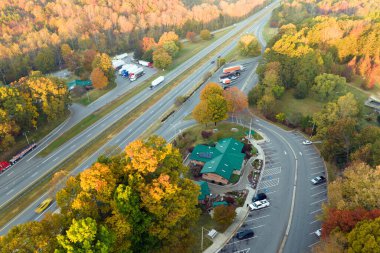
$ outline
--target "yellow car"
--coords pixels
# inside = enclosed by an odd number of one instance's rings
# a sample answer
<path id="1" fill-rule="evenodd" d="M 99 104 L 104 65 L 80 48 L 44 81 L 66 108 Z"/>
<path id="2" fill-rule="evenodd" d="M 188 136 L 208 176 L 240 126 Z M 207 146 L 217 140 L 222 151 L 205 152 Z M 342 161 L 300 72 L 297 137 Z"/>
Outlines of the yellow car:
<path id="1" fill-rule="evenodd" d="M 53 199 L 49 198 L 41 202 L 35 210 L 36 213 L 41 213 L 46 209 L 49 207 L 52 202 L 52 200 Z"/>

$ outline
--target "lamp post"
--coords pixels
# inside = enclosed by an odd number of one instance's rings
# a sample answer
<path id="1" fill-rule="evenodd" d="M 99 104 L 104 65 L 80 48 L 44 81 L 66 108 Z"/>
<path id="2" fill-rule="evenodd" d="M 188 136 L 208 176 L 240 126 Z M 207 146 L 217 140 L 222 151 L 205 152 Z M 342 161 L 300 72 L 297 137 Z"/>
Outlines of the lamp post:
<path id="1" fill-rule="evenodd" d="M 27 135 L 28 132 L 29 134 L 29 131 L 25 131 L 27 132 L 23 132 L 23 134 L 26 138 L 28 145 L 30 145 Z"/>

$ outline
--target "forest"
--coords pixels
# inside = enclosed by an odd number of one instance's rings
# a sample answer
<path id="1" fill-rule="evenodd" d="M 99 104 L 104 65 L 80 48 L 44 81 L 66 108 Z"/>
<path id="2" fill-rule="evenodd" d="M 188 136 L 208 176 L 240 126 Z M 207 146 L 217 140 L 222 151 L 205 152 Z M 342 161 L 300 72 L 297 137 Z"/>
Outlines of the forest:
<path id="1" fill-rule="evenodd" d="M 158 0 L 110 0 L 106 1 L 102 0 L 60 0 L 54 1 L 36 0 L 5 0 L 0 2 L 0 64 L 0 79 L 2 83 L 7 84 L 27 75 L 30 70 L 38 70 L 46 73 L 61 67 L 63 63 L 60 51 L 62 44 L 68 44 L 74 51 L 94 50 L 112 55 L 121 52 L 135 48 L 143 36 L 157 38 L 166 31 L 174 30 L 183 38 L 187 32 L 198 32 L 203 29 L 217 29 L 233 23 L 247 16 L 264 3 L 264 0 L 208 1 L 188 1 L 172 0 L 168 1 Z M 51 58 L 52 64 L 43 64 L 43 58 L 47 56 Z"/>
<path id="2" fill-rule="evenodd" d="M 279 8 L 275 10 L 270 22 L 270 26 L 277 27 L 279 32 L 269 43 L 258 69 L 259 83 L 249 94 L 249 103 L 257 108 L 266 118 L 294 127 L 298 127 L 315 140 L 320 140 L 322 144 L 317 144 L 321 154 L 330 168 L 328 190 L 328 203 L 323 205 L 322 222 L 322 240 L 312 251 L 317 253 L 334 252 L 377 252 L 380 247 L 378 240 L 380 236 L 380 203 L 377 196 L 380 192 L 380 126 L 380 114 L 377 118 L 378 122 L 364 122 L 363 104 L 346 88 L 354 82 L 356 89 L 375 93 L 380 85 L 380 1 L 358 1 L 354 0 L 342 1 L 323 0 L 319 1 L 296 0 L 286 2 Z M 293 94 L 295 100 L 306 101 L 306 99 L 323 103 L 322 109 L 315 113 L 307 115 L 299 113 L 287 114 L 276 110 L 276 103 L 288 92 Z M 336 167 L 335 173 L 331 173 L 331 167 Z"/>

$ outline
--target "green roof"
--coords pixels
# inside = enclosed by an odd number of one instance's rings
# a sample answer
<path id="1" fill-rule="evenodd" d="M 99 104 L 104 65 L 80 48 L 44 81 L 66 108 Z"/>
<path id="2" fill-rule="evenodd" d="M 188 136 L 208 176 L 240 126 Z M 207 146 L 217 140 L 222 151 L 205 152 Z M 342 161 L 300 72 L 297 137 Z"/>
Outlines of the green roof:
<path id="1" fill-rule="evenodd" d="M 228 180 L 229 180 L 234 170 L 240 170 L 245 156 L 241 151 L 244 145 L 244 144 L 237 141 L 232 138 L 226 138 L 228 139 L 223 139 L 218 142 L 215 147 L 210 147 L 203 145 L 197 145 L 194 149 L 190 156 L 190 160 L 200 161 L 205 163 L 200 173 L 214 173 Z"/>
<path id="2" fill-rule="evenodd" d="M 203 200 L 207 197 L 206 196 L 210 195 L 210 191 L 208 185 L 205 181 L 195 181 L 195 183 L 199 185 L 201 189 L 200 190 L 200 195 L 198 196 L 198 200 Z"/>
<path id="3" fill-rule="evenodd" d="M 92 85 L 92 81 L 90 80 L 74 80 L 72 81 L 67 83 L 67 86 L 70 88 L 74 88 L 76 86 L 83 86 Z"/>
<path id="4" fill-rule="evenodd" d="M 228 203 L 225 201 L 217 201 L 219 202 L 214 202 L 213 205 L 213 207 L 216 207 L 222 205 L 228 206 Z"/>

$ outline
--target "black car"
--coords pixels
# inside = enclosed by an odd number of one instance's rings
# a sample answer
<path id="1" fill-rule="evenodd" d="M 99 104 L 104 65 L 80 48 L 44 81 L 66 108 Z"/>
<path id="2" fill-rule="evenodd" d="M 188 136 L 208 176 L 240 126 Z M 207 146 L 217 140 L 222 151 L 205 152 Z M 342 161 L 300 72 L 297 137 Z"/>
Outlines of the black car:
<path id="1" fill-rule="evenodd" d="M 326 178 L 323 176 L 319 176 L 317 177 L 316 177 L 311 180 L 312 184 L 316 185 L 319 184 L 326 182 Z"/>
<path id="2" fill-rule="evenodd" d="M 262 200 L 267 199 L 267 195 L 264 193 L 259 193 L 254 197 L 252 198 L 252 202 L 254 202 Z"/>
<path id="3" fill-rule="evenodd" d="M 254 236 L 254 233 L 252 229 L 248 229 L 238 232 L 236 238 L 237 236 L 237 239 L 241 240 L 250 238 Z"/>

